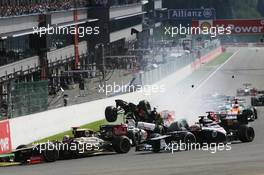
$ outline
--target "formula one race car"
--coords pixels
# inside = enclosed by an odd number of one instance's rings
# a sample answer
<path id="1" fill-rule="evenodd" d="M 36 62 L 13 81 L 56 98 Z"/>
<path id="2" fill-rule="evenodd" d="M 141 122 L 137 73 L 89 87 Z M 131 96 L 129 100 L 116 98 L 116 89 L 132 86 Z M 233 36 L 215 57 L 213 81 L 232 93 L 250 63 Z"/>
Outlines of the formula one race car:
<path id="1" fill-rule="evenodd" d="M 154 152 L 158 152 L 165 148 L 165 143 L 172 142 L 180 142 L 189 143 L 196 142 L 195 136 L 190 132 L 186 130 L 181 129 L 180 123 L 174 120 L 172 111 L 165 111 L 158 113 L 155 108 L 152 110 L 149 102 L 144 100 L 140 101 L 138 105 L 132 103 L 128 103 L 122 100 L 116 100 L 116 107 L 112 106 L 106 107 L 105 113 L 106 121 L 113 122 L 117 120 L 118 114 L 122 114 L 124 118 L 124 123 L 126 123 L 128 127 L 128 136 L 131 140 L 133 145 L 136 147 L 136 151 L 148 150 L 152 150 Z"/>
<path id="2" fill-rule="evenodd" d="M 199 116 L 199 122 L 198 122 L 194 125 L 190 126 L 188 129 L 195 135 L 197 139 L 197 143 L 203 144 L 204 143 L 226 143 L 227 141 L 227 133 L 223 127 L 222 127 L 216 122 L 212 120 L 206 116 Z"/>
<path id="3" fill-rule="evenodd" d="M 252 127 L 247 124 L 252 121 L 248 119 L 247 115 L 243 114 L 239 114 L 235 115 L 234 114 L 228 115 L 229 114 L 223 115 L 223 114 L 218 116 L 220 121 L 219 125 L 225 129 L 227 133 L 228 139 L 231 141 L 235 140 L 239 140 L 243 142 L 251 142 L 253 141 L 255 137 L 255 133 L 253 127 Z"/>
<path id="4" fill-rule="evenodd" d="M 222 105 L 217 108 L 216 111 L 221 114 L 230 114 L 230 115 L 234 114 L 234 115 L 238 114 L 242 114 L 248 117 L 249 120 L 253 121 L 259 118 L 258 117 L 257 109 L 254 107 L 246 105 L 246 100 L 244 99 L 233 98 L 228 100 Z"/>
<path id="5" fill-rule="evenodd" d="M 109 135 L 112 135 L 105 140 L 105 130 L 102 129 L 99 133 L 94 132 L 88 129 L 84 129 L 76 127 L 74 127 L 72 131 L 73 137 L 65 135 L 62 141 L 56 141 L 36 144 L 28 145 L 22 145 L 18 146 L 14 153 L 16 162 L 27 163 L 31 164 L 43 162 L 53 162 L 59 159 L 77 158 L 89 155 L 96 153 L 108 152 L 127 153 L 130 149 L 131 145 L 129 140 L 124 134 L 117 131 L 126 130 L 126 127 L 122 126 L 113 126 L 107 128 Z"/>
<path id="6" fill-rule="evenodd" d="M 243 88 L 241 88 L 237 89 L 237 96 L 256 96 L 258 94 L 263 92 L 264 91 L 260 91 L 255 88 L 250 88 L 251 84 L 250 83 L 246 83 L 242 85 L 245 87 Z"/>
<path id="7" fill-rule="evenodd" d="M 259 95 L 261 96 L 253 97 L 251 99 L 251 105 L 254 106 L 264 106 L 264 95 Z"/>
<path id="8" fill-rule="evenodd" d="M 253 141 L 255 136 L 254 129 L 250 126 L 248 125 L 251 120 L 249 120 L 247 116 L 242 114 L 231 115 L 225 114 L 219 114 L 212 112 L 207 112 L 208 114 L 209 115 L 200 117 L 199 124 L 203 126 L 200 127 L 205 127 L 202 129 L 208 132 L 205 134 L 201 132 L 201 136 L 195 134 L 198 141 L 200 137 L 201 138 L 203 142 L 205 142 L 207 138 L 210 141 L 217 142 L 221 142 L 234 141 L 239 140 L 243 142 L 251 142 Z M 191 128 L 193 130 L 194 130 L 192 126 Z"/>

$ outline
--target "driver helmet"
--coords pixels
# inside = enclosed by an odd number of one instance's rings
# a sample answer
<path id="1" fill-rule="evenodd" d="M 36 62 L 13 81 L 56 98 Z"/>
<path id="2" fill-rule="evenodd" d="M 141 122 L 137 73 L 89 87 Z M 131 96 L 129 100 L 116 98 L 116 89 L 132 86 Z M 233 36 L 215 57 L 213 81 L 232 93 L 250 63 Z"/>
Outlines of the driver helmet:
<path id="1" fill-rule="evenodd" d="M 233 107 L 235 109 L 239 108 L 239 105 L 238 104 L 234 104 Z"/>
<path id="2" fill-rule="evenodd" d="M 213 112 L 209 112 L 207 118 L 213 121 L 217 121 L 217 117 L 215 113 Z"/>
<path id="3" fill-rule="evenodd" d="M 232 109 L 232 111 L 231 109 L 232 113 L 240 114 L 240 112 L 239 105 L 235 104 Z"/>
<path id="4" fill-rule="evenodd" d="M 64 135 L 63 137 L 63 141 L 66 142 L 70 140 L 70 136 L 68 135 Z"/>

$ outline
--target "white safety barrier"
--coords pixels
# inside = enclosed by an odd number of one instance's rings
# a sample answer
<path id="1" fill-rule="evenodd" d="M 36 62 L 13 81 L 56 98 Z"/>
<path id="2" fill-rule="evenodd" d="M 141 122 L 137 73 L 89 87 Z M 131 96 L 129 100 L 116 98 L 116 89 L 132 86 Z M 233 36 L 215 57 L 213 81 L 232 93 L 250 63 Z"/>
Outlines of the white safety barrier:
<path id="1" fill-rule="evenodd" d="M 138 100 L 146 98 L 142 93 L 137 92 L 135 93 L 131 93 L 109 98 L 94 101 L 85 103 L 56 109 L 43 112 L 21 117 L 10 119 L 10 125 L 12 145 L 13 149 L 22 144 L 27 144 L 43 138 L 63 132 L 69 130 L 74 126 L 79 126 L 99 120 L 104 119 L 104 113 L 105 107 L 111 105 L 115 105 L 115 99 L 120 98 L 132 102 L 138 102 Z"/>

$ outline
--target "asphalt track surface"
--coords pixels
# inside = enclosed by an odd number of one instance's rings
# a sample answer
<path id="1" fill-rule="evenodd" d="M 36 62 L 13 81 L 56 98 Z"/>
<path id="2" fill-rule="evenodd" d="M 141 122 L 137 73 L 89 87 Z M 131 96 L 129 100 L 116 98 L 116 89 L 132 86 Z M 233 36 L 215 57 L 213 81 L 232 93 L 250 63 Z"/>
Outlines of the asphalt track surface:
<path id="1" fill-rule="evenodd" d="M 259 118 L 253 125 L 255 129 L 256 137 L 253 143 L 242 143 L 232 144 L 232 149 L 229 151 L 219 151 L 214 154 L 209 151 L 199 151 L 195 150 L 189 151 L 182 151 L 172 154 L 169 152 L 158 153 L 140 152 L 136 152 L 132 149 L 128 154 L 116 155 L 118 154 L 109 155 L 93 156 L 80 159 L 59 161 L 52 163 L 46 163 L 30 166 L 20 166 L 1 168 L 0 175 L 105 175 L 130 175 L 134 174 L 165 175 L 175 175 L 173 174 L 186 175 L 192 174 L 199 175 L 231 175 L 235 174 L 244 175 L 264 175 L 264 123 L 263 108 L 258 108 Z M 186 115 L 197 114 L 203 114 L 206 109 L 200 109 L 202 101 L 199 102 L 200 97 L 205 94 L 212 93 L 220 93 L 230 95 L 235 95 L 236 89 L 240 87 L 246 82 L 251 83 L 256 87 L 264 89 L 264 49 L 259 49 L 258 53 L 255 48 L 233 48 L 238 51 L 234 56 L 215 72 L 209 72 L 209 76 L 199 83 L 193 82 L 198 87 L 189 88 L 188 82 L 184 84 L 186 92 L 181 93 L 182 95 L 177 94 L 176 90 L 178 87 L 169 89 L 162 96 L 153 100 L 154 103 L 160 107 L 165 106 L 170 106 L 172 102 L 179 101 L 176 97 L 186 96 L 181 99 L 181 107 L 177 107 L 180 111 L 182 107 L 188 114 Z M 187 109 L 183 108 L 187 105 Z"/>

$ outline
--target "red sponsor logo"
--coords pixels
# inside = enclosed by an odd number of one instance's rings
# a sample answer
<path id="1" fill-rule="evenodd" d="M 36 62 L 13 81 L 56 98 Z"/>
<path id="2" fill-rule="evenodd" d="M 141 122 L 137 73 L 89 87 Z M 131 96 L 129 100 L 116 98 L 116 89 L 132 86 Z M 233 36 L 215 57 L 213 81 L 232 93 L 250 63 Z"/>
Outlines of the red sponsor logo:
<path id="1" fill-rule="evenodd" d="M 9 121 L 7 120 L 3 121 L 0 121 L 0 154 L 10 153 L 12 150 L 11 139 L 10 134 L 10 130 Z"/>

